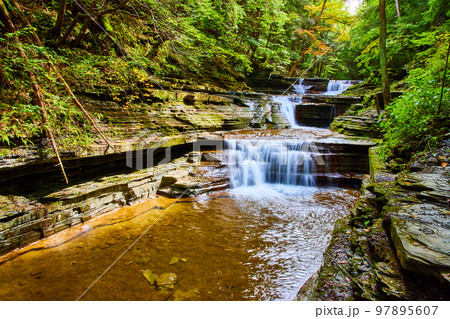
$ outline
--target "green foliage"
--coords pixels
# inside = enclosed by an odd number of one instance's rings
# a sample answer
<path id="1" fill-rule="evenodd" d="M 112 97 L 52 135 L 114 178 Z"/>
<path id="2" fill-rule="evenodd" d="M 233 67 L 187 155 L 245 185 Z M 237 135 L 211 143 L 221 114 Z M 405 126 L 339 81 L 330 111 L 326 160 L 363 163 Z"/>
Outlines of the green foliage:
<path id="1" fill-rule="evenodd" d="M 9 86 L 4 88 L 0 92 L 0 111 L 1 115 L 0 122 L 0 143 L 10 146 L 33 143 L 36 138 L 45 137 L 48 127 L 43 125 L 41 108 L 37 105 L 30 78 L 31 72 L 35 75 L 43 92 L 43 98 L 48 115 L 50 128 L 58 138 L 58 144 L 61 150 L 75 150 L 81 147 L 87 147 L 92 141 L 90 125 L 87 125 L 81 113 L 63 92 L 61 84 L 57 80 L 56 75 L 49 71 L 49 64 L 43 55 L 50 56 L 52 61 L 59 64 L 64 61 L 51 50 L 22 42 L 17 43 L 13 40 L 15 36 L 23 37 L 29 35 L 30 30 L 26 28 L 13 34 L 8 33 L 0 38 L 0 47 L 6 48 L 0 56 L 5 77 L 9 82 Z M 27 56 L 26 62 L 19 53 L 19 46 Z"/>
<path id="2" fill-rule="evenodd" d="M 377 85 L 379 26 L 377 2 L 366 0 L 356 16 L 351 16 L 345 9 L 345 0 L 328 0 L 321 14 L 324 1 L 296 0 L 197 0 L 144 0 L 131 2 L 113 14 L 104 15 L 90 25 L 78 47 L 71 47 L 71 41 L 80 34 L 82 24 L 78 23 L 68 39 L 56 49 L 55 40 L 49 32 L 53 26 L 56 16 L 58 1 L 46 0 L 27 4 L 27 16 L 46 46 L 42 48 L 29 44 L 31 29 L 16 21 L 19 30 L 14 34 L 0 34 L 0 62 L 2 75 L 9 84 L 0 90 L 0 104 L 2 116 L 0 120 L 1 139 L 5 143 L 30 143 L 34 138 L 45 136 L 40 110 L 35 105 L 29 75 L 32 70 L 38 77 L 51 118 L 50 124 L 63 148 L 71 149 L 84 146 L 90 141 L 89 127 L 67 97 L 43 55 L 50 56 L 53 62 L 61 67 L 64 77 L 75 90 L 95 93 L 98 87 L 109 89 L 110 95 L 124 107 L 135 98 L 125 90 L 159 78 L 169 77 L 193 79 L 199 82 L 211 82 L 226 87 L 237 87 L 252 71 L 267 70 L 286 75 L 297 60 L 301 62 L 295 75 L 307 77 L 328 77 L 338 79 L 371 77 L 373 85 Z M 432 131 L 430 124 L 442 120 L 448 112 L 448 85 L 444 92 L 444 106 L 439 115 L 436 110 L 446 45 L 450 28 L 450 6 L 447 0 L 404 0 L 400 2 L 402 16 L 397 18 L 394 0 L 388 3 L 388 65 L 391 70 L 407 70 L 408 76 L 401 84 L 407 90 L 387 108 L 390 115 L 383 123 L 387 144 L 391 149 L 402 145 L 404 140 L 421 139 Z M 63 28 L 63 34 L 76 14 L 75 8 L 69 5 Z M 121 1 L 113 0 L 102 3 L 103 9 L 116 7 Z M 29 58 L 28 65 L 18 53 L 18 45 L 25 50 Z M 21 40 L 20 45 L 12 41 L 16 34 Z M 17 15 L 11 10 L 13 19 L 18 20 Z"/>
<path id="3" fill-rule="evenodd" d="M 449 85 L 448 72 L 444 91 L 442 109 L 438 112 L 438 107 L 448 45 L 450 38 L 450 6 L 447 0 L 405 0 L 400 2 L 401 17 L 398 17 L 394 1 L 388 2 L 386 10 L 388 35 L 387 46 L 388 65 L 392 87 L 404 93 L 398 98 L 394 99 L 386 109 L 386 114 L 380 124 L 385 133 L 384 138 L 383 156 L 387 158 L 392 155 L 396 157 L 400 155 L 406 157 L 412 153 L 422 150 L 427 146 L 431 146 L 438 136 L 446 133 L 449 110 Z M 343 43 L 342 49 L 337 55 L 338 59 L 345 65 L 349 66 L 357 64 L 357 68 L 348 67 L 349 73 L 356 74 L 365 79 L 367 84 L 380 86 L 378 46 L 379 48 L 379 20 L 377 2 L 369 1 L 364 1 L 357 15 L 358 21 L 350 32 L 351 41 Z M 401 74 L 407 74 L 406 78 L 402 78 Z"/>
<path id="4" fill-rule="evenodd" d="M 380 123 L 385 132 L 385 145 L 386 151 L 398 148 L 410 152 L 416 151 L 420 146 L 424 146 L 434 136 L 444 132 L 439 132 L 439 124 L 449 120 L 450 108 L 450 90 L 448 80 L 443 92 L 443 102 L 440 111 L 438 108 L 441 90 L 441 82 L 443 77 L 448 44 L 450 40 L 450 33 L 427 32 L 417 39 L 416 43 L 425 43 L 430 44 L 429 40 L 433 39 L 433 46 L 417 54 L 408 76 L 404 81 L 403 85 L 407 85 L 407 90 L 400 97 L 396 99 L 388 106 L 386 111 L 390 116 Z M 422 145 L 418 145 L 415 141 L 424 141 L 428 141 Z M 444 127 L 444 131 L 449 129 Z"/>

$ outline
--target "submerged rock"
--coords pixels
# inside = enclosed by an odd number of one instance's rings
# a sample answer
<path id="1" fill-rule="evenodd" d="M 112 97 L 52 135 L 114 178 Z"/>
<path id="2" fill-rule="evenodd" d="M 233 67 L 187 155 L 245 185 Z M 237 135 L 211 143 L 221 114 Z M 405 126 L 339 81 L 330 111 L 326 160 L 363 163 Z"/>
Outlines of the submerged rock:
<path id="1" fill-rule="evenodd" d="M 143 272 L 143 276 L 151 283 L 149 284 L 155 285 L 158 277 L 158 275 L 154 273 L 150 270 L 146 270 L 144 271 Z"/>
<path id="2" fill-rule="evenodd" d="M 173 289 L 178 280 L 177 275 L 174 273 L 162 273 L 156 280 L 156 284 L 159 290 L 160 289 Z"/>

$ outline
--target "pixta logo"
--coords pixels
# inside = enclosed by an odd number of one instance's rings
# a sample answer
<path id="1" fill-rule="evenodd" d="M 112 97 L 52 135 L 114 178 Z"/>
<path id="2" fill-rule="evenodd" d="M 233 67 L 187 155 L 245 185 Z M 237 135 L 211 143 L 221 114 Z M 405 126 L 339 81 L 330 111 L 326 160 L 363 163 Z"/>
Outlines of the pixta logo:
<path id="1" fill-rule="evenodd" d="M 157 139 L 153 136 L 150 137 L 145 133 L 138 134 L 131 143 L 131 150 L 126 152 L 126 166 L 137 170 L 141 170 L 159 165 L 166 164 L 170 162 L 181 153 L 185 154 L 193 152 L 199 154 L 203 151 L 210 151 L 223 152 L 223 141 L 219 140 L 213 140 L 199 139 L 198 141 L 196 135 L 190 138 L 186 138 L 182 143 L 177 143 L 178 147 L 185 145 L 182 150 L 175 150 L 175 146 L 169 146 L 171 137 L 164 137 Z"/>

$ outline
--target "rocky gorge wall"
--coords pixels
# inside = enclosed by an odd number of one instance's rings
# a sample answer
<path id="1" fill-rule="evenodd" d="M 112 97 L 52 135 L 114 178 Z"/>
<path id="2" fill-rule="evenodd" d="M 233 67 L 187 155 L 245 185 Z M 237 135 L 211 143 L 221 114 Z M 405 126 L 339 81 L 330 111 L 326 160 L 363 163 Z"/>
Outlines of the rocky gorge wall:
<path id="1" fill-rule="evenodd" d="M 89 148 L 63 154 L 62 160 L 70 185 L 64 185 L 57 161 L 53 158 L 43 157 L 38 146 L 19 146 L 8 150 L 13 154 L 0 159 L 0 255 L 88 220 L 94 217 L 143 200 L 158 193 L 175 196 L 178 189 L 190 188 L 205 191 L 226 187 L 227 181 L 206 182 L 190 181 L 186 187 L 168 183 L 167 173 L 181 168 L 172 161 L 183 160 L 193 151 L 195 143 L 207 137 L 210 132 L 223 131 L 258 126 L 289 127 L 276 105 L 270 104 L 265 95 L 251 92 L 230 92 L 218 87 L 197 84 L 185 80 L 165 79 L 154 83 L 147 82 L 136 88 L 122 88 L 121 93 L 112 93 L 109 87 L 94 87 L 90 90 L 77 91 L 77 95 L 90 113 L 101 119 L 98 124 L 104 134 L 109 136 L 115 152 L 96 134 Z M 168 156 L 170 150 L 170 164 L 155 165 Z M 250 110 L 249 100 L 258 105 L 255 110 Z M 185 166 L 183 175 L 187 175 Z"/>
<path id="2" fill-rule="evenodd" d="M 449 246 L 450 230 L 449 225 L 450 177 L 446 165 L 440 165 L 448 161 L 450 142 L 447 138 L 438 150 L 425 155 L 412 162 L 408 171 L 395 174 L 388 171 L 384 163 L 377 153 L 376 149 L 372 148 L 370 154 L 371 177 L 363 183 L 361 198 L 347 218 L 339 220 L 336 224 L 331 242 L 325 253 L 322 268 L 302 287 L 297 296 L 297 300 L 450 300 L 450 257 Z"/>

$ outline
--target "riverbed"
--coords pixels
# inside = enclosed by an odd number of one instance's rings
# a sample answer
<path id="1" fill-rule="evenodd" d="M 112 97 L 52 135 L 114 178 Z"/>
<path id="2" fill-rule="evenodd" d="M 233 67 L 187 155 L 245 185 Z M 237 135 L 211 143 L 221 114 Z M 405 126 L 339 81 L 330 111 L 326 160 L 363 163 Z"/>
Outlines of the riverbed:
<path id="1" fill-rule="evenodd" d="M 356 201 L 359 192 L 355 190 L 278 185 L 258 185 L 213 193 L 193 199 L 182 199 L 178 200 L 158 197 L 132 207 L 127 207 L 103 216 L 1 257 L 0 274 L 0 300 L 104 300 L 291 300 L 302 285 L 319 267 L 335 221 L 339 217 L 345 215 Z M 143 277 L 144 270 L 150 270 L 157 274 L 175 273 L 179 280 L 172 291 L 159 291 Z M 175 264 L 170 264 L 173 257 L 183 258 Z"/>

